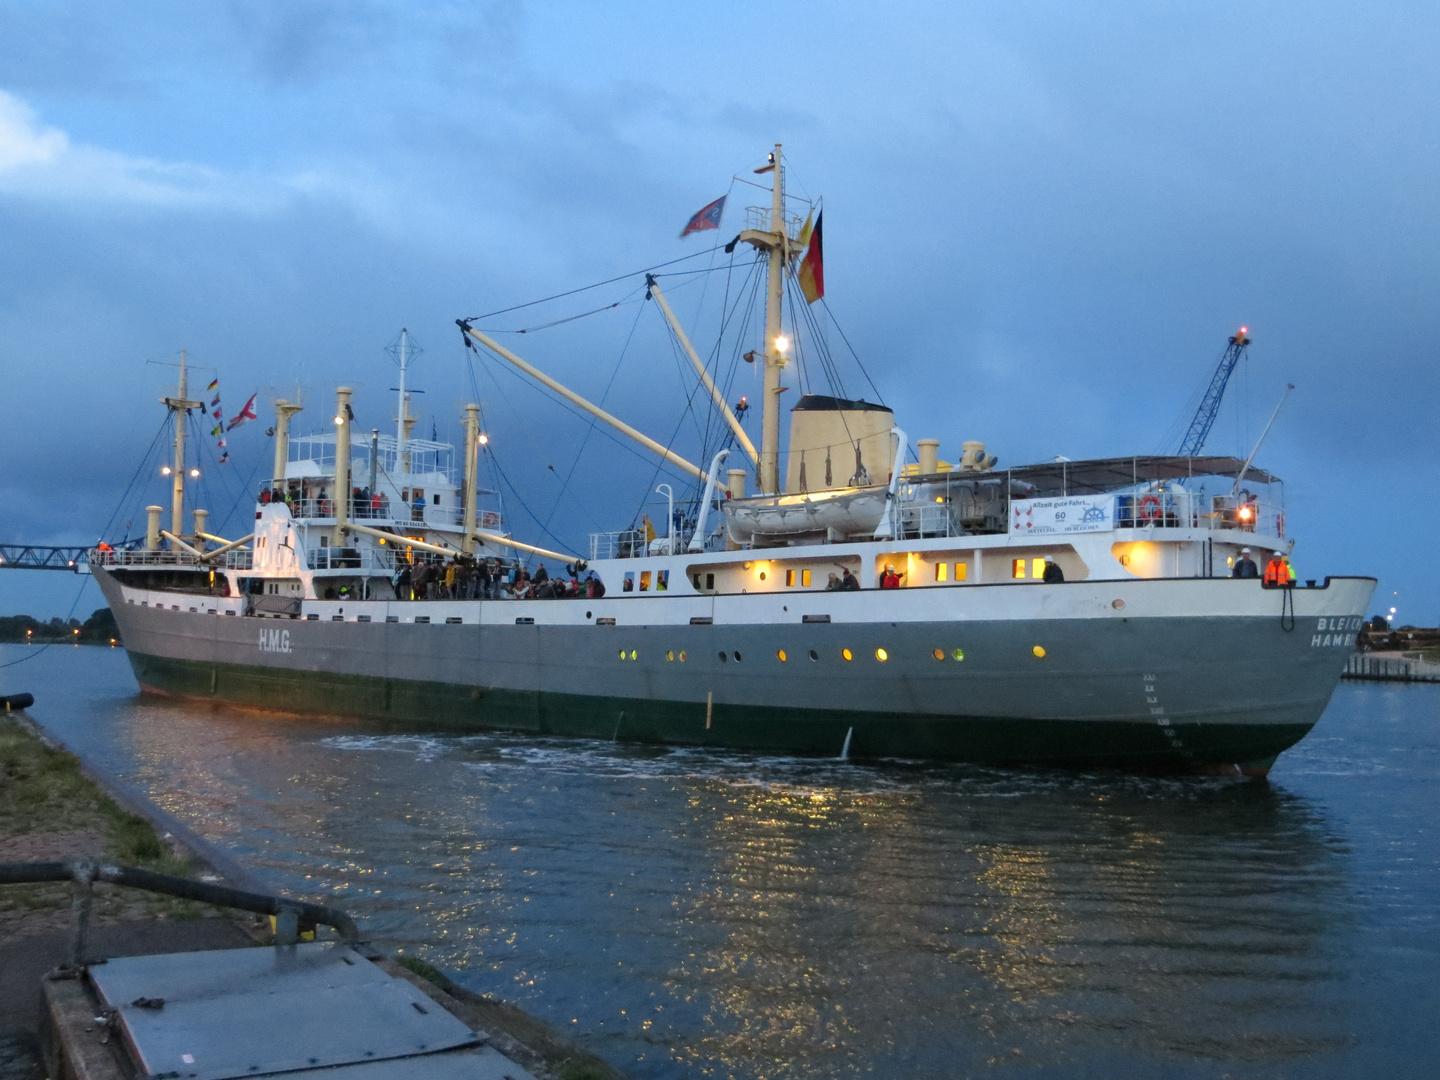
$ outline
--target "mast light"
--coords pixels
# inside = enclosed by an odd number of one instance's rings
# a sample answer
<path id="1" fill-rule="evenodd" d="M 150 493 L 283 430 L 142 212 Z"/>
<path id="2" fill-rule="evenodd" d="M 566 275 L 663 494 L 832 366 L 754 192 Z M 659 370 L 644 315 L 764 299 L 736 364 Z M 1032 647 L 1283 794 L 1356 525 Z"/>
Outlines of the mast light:
<path id="1" fill-rule="evenodd" d="M 479 444 L 483 446 L 488 445 L 489 439 L 487 434 L 483 432 L 479 434 L 478 439 Z"/>
<path id="2" fill-rule="evenodd" d="M 160 471 L 163 476 L 170 476 L 173 471 L 172 467 L 169 465 L 163 465 Z"/>
<path id="3" fill-rule="evenodd" d="M 198 478 L 200 475 L 200 470 L 197 468 L 192 468 L 189 472 L 190 478 Z"/>
<path id="4" fill-rule="evenodd" d="M 783 334 L 776 337 L 775 344 L 778 352 L 783 353 L 788 351 L 790 344 L 789 338 Z"/>

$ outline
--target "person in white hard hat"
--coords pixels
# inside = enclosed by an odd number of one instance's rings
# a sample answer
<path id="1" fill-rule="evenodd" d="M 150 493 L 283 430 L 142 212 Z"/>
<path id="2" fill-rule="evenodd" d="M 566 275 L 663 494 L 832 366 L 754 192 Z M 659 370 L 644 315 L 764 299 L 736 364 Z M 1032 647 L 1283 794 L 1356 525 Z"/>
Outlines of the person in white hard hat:
<path id="1" fill-rule="evenodd" d="M 1250 548 L 1246 547 L 1241 550 L 1240 557 L 1235 562 L 1232 569 L 1232 578 L 1256 578 L 1260 576 L 1257 565 L 1251 557 Z"/>

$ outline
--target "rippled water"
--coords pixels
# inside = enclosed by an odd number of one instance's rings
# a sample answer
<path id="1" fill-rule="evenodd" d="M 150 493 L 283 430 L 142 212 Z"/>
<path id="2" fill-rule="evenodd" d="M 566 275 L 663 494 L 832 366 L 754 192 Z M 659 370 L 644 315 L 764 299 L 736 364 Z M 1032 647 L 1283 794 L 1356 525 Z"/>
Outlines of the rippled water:
<path id="1" fill-rule="evenodd" d="M 5 688 L 36 693 L 35 717 L 90 760 L 137 787 L 275 886 L 351 908 L 375 937 L 440 964 L 474 989 L 504 995 L 549 1020 L 636 1077 L 957 1077 L 1046 1070 L 1069 1077 L 1202 1077 L 1431 1076 L 1440 1070 L 1440 844 L 1436 832 L 1440 687 L 1345 684 L 1315 734 L 1281 758 L 1269 784 L 1213 779 L 1161 779 L 904 764 L 874 766 L 565 740 L 399 733 L 138 698 L 122 653 L 69 647 L 0 673 Z"/>

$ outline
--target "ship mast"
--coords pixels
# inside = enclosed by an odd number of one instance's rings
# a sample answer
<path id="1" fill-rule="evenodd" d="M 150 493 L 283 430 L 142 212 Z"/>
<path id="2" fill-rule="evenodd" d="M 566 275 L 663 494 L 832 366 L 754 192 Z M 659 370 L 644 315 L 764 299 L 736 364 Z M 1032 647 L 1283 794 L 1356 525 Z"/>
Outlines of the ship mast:
<path id="1" fill-rule="evenodd" d="M 185 428 L 186 418 L 190 409 L 202 407 L 203 402 L 187 400 L 188 386 L 187 353 L 182 349 L 179 368 L 178 396 L 173 398 L 167 397 L 160 399 L 172 412 L 174 417 L 174 449 L 172 483 L 171 534 L 175 536 L 183 535 L 183 511 L 185 464 Z"/>
<path id="2" fill-rule="evenodd" d="M 406 391 L 406 372 L 408 360 L 408 329 L 402 328 L 399 346 L 399 404 L 397 412 L 397 440 L 396 447 L 397 453 L 396 470 L 400 475 L 399 484 L 405 484 L 405 476 L 408 472 L 408 458 L 405 452 L 405 444 L 408 433 L 407 427 L 408 413 L 408 397 Z"/>
<path id="3" fill-rule="evenodd" d="M 785 268 L 789 255 L 789 241 L 784 216 L 784 176 L 781 144 L 777 143 L 767 165 L 755 170 L 759 173 L 773 171 L 772 205 L 768 230 L 750 229 L 743 230 L 739 238 L 768 254 L 768 271 L 764 352 L 764 385 L 762 405 L 762 442 L 759 460 L 758 484 L 763 494 L 778 494 L 780 490 L 779 476 L 780 396 L 785 390 L 780 384 L 781 373 L 787 360 L 785 353 L 789 345 L 782 333 L 782 304 Z"/>

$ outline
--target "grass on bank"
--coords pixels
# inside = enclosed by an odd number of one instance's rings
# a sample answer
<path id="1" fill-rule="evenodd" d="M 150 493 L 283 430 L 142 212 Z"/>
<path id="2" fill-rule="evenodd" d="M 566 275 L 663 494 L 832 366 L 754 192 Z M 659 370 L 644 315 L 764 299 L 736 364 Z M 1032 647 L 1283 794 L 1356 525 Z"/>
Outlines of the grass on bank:
<path id="1" fill-rule="evenodd" d="M 97 833 L 105 838 L 105 851 L 93 853 L 112 862 L 183 877 L 194 876 L 189 861 L 176 855 L 147 820 L 125 811 L 83 774 L 75 755 L 47 746 L 10 717 L 0 715 L 0 841 L 37 834 Z M 114 896 L 96 908 L 98 913 L 117 913 L 143 896 L 146 912 L 181 918 L 198 917 L 205 908 L 191 901 L 100 886 L 97 890 L 97 902 L 102 890 L 132 894 L 128 897 Z M 65 885 L 10 886 L 0 890 L 0 911 L 37 910 L 68 907 L 69 887 Z M 59 861 L 43 857 L 24 861 Z"/>

